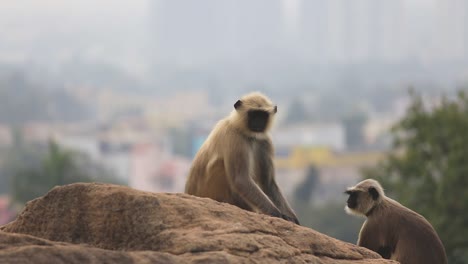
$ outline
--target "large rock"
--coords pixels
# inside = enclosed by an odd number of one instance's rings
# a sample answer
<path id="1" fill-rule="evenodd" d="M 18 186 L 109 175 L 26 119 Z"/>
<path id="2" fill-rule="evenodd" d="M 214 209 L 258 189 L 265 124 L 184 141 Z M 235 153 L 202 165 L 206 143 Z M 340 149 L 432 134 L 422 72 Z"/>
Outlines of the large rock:
<path id="1" fill-rule="evenodd" d="M 183 194 L 166 194 L 138 191 L 127 187 L 104 184 L 90 184 L 79 183 L 54 188 L 44 196 L 29 202 L 16 220 L 0 228 L 0 263 L 247 263 L 369 263 L 395 263 L 380 258 L 377 254 L 366 249 L 334 239 L 310 229 L 293 224 L 284 220 L 242 210 L 237 207 L 207 199 Z"/>

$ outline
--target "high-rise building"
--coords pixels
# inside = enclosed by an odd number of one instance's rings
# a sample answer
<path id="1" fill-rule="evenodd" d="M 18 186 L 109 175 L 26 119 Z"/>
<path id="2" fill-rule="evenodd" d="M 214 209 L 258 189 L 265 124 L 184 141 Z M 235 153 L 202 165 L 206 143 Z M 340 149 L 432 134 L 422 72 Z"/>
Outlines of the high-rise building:
<path id="1" fill-rule="evenodd" d="M 229 60 L 244 57 L 261 56 L 274 50 L 281 41 L 281 18 L 282 12 L 281 0 L 165 0 L 159 0 L 153 6 L 153 16 L 155 45 L 160 53 L 159 58 L 173 61 L 177 63 L 197 63 L 216 60 Z"/>
<path id="2" fill-rule="evenodd" d="M 463 9 L 464 10 L 462 23 L 464 28 L 464 33 L 463 31 L 464 37 L 463 39 L 464 43 L 464 57 L 465 61 L 468 61 L 468 4 L 465 0 L 464 2 Z"/>
<path id="3" fill-rule="evenodd" d="M 199 60 L 198 56 L 207 56 L 210 54 L 216 54 L 221 45 L 223 22 L 217 15 L 219 15 L 219 6 L 218 1 L 213 0 L 188 1 L 184 0 L 154 1 L 152 13 L 153 31 L 155 43 L 155 49 L 160 53 L 156 55 L 158 59 L 169 60 L 173 60 L 177 63 L 190 63 L 195 60 Z"/>
<path id="4" fill-rule="evenodd" d="M 298 58 L 314 64 L 349 64 L 374 62 L 395 63 L 411 60 L 455 60 L 468 57 L 468 6 L 468 0 L 435 0 L 432 4 L 419 1 L 391 0 L 207 0 L 159 0 L 154 2 L 152 10 L 155 46 L 158 53 L 157 58 L 177 63 L 204 63 L 226 61 L 251 61 L 262 65 L 274 58 L 296 54 Z"/>
<path id="5" fill-rule="evenodd" d="M 385 0 L 381 1 L 369 0 L 357 0 L 353 1 L 341 0 L 302 0 L 301 5 L 301 13 L 300 17 L 302 38 L 304 49 L 312 59 L 320 63 L 356 63 L 368 61 L 393 61 L 401 59 L 405 53 L 404 29 L 402 25 L 405 13 L 402 0 Z"/>
<path id="6" fill-rule="evenodd" d="M 325 63 L 328 61 L 330 50 L 330 38 L 329 34 L 331 30 L 330 25 L 329 15 L 331 12 L 329 2 L 320 0 L 309 0 L 301 2 L 300 22 L 300 35 L 299 40 L 302 44 L 301 47 L 304 51 L 305 56 L 314 63 Z"/>
<path id="7" fill-rule="evenodd" d="M 369 58 L 372 60 L 376 60 L 386 62 L 391 62 L 400 61 L 405 56 L 407 47 L 406 46 L 405 32 L 406 28 L 404 24 L 405 19 L 405 12 L 402 0 L 388 0 L 380 1 L 366 0 L 368 22 L 369 32 L 368 42 L 369 46 Z"/>
<path id="8" fill-rule="evenodd" d="M 435 34 L 433 35 L 435 43 L 433 53 L 436 57 L 433 59 L 444 60 L 460 60 L 468 57 L 468 2 L 464 0 L 455 0 L 447 1 L 439 0 L 436 2 L 435 13 Z"/>

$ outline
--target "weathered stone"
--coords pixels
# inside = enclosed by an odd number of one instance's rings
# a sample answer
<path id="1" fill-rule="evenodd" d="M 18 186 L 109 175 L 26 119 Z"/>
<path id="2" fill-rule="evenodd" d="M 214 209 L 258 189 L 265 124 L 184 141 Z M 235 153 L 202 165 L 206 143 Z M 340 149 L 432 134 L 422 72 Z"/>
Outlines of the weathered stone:
<path id="1" fill-rule="evenodd" d="M 44 196 L 29 202 L 16 220 L 0 228 L 0 258 L 3 263 L 338 263 L 396 263 L 386 260 L 380 259 L 379 255 L 366 249 L 327 236 L 305 227 L 295 225 L 284 220 L 246 211 L 231 205 L 183 194 L 149 193 L 122 186 L 95 183 L 91 184 L 79 183 L 54 188 Z"/>

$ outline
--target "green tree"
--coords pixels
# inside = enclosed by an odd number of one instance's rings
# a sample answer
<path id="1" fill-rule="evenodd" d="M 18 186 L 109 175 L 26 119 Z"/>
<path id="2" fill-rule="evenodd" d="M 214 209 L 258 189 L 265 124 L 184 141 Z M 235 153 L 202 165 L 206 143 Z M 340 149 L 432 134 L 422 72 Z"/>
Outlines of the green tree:
<path id="1" fill-rule="evenodd" d="M 10 175 L 11 185 L 11 195 L 14 202 L 21 204 L 43 195 L 55 186 L 79 182 L 91 182 L 96 181 L 117 183 L 110 175 L 110 171 L 103 167 L 95 163 L 84 154 L 61 148 L 56 142 L 50 141 L 45 148 L 37 145 L 26 145 L 22 144 L 16 145 L 5 165 L 5 174 Z"/>
<path id="2" fill-rule="evenodd" d="M 460 92 L 455 99 L 443 98 L 437 106 L 427 106 L 419 95 L 412 92 L 412 103 L 405 117 L 397 123 L 391 131 L 393 138 L 393 145 L 388 157 L 375 167 L 366 169 L 362 172 L 365 178 L 374 178 L 380 181 L 389 194 L 392 195 L 404 205 L 425 216 L 438 232 L 445 246 L 450 263 L 468 263 L 468 197 L 468 97 L 464 92 Z"/>
<path id="3" fill-rule="evenodd" d="M 357 240 L 360 229 L 365 218 L 352 217 L 346 214 L 344 209 L 345 205 L 346 197 L 347 196 L 343 195 L 343 202 L 330 202 L 322 205 L 316 206 L 309 203 L 303 203 L 296 201 L 293 206 L 298 217 L 300 219 L 301 225 L 311 228 L 317 231 L 338 239 L 355 244 Z"/>
<path id="4" fill-rule="evenodd" d="M 308 203 L 310 200 L 316 187 L 319 182 L 319 173 L 316 167 L 312 165 L 310 165 L 307 170 L 307 172 L 302 183 L 297 185 L 295 192 L 294 191 L 295 200 L 300 202 L 303 203 Z"/>
<path id="5" fill-rule="evenodd" d="M 4 123 L 10 125 L 20 125 L 30 121 L 47 120 L 61 121 L 63 120 L 67 121 L 88 119 L 92 117 L 92 107 L 86 105 L 81 102 L 72 94 L 68 90 L 61 89 L 60 85 L 43 81 L 35 81 L 25 72 L 19 71 L 14 73 L 0 74 L 0 123 Z"/>

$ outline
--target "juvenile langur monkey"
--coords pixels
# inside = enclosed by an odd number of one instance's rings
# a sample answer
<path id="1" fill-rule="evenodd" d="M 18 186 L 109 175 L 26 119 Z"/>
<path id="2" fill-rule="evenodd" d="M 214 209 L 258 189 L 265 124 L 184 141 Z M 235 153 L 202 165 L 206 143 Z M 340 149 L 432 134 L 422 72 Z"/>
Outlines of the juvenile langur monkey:
<path id="1" fill-rule="evenodd" d="M 348 188 L 345 193 L 349 195 L 345 209 L 348 213 L 367 217 L 360 231 L 357 244 L 379 253 L 384 258 L 398 261 L 402 264 L 447 264 L 445 250 L 441 241 L 436 232 L 429 222 L 422 216 L 415 212 L 405 207 L 396 201 L 385 196 L 383 189 L 377 181 L 371 179 L 367 179 L 357 184 L 356 186 Z"/>
<path id="2" fill-rule="evenodd" d="M 193 162 L 185 188 L 185 192 L 192 195 L 211 198 L 218 201 L 233 204 L 243 209 L 282 218 L 289 221 L 299 224 L 297 217 L 283 196 L 275 181 L 275 174 L 273 160 L 273 147 L 270 135 L 268 133 L 278 108 L 267 97 L 260 93 L 255 92 L 246 95 L 234 104 L 234 109 L 230 115 L 218 122 L 196 155 Z"/>

